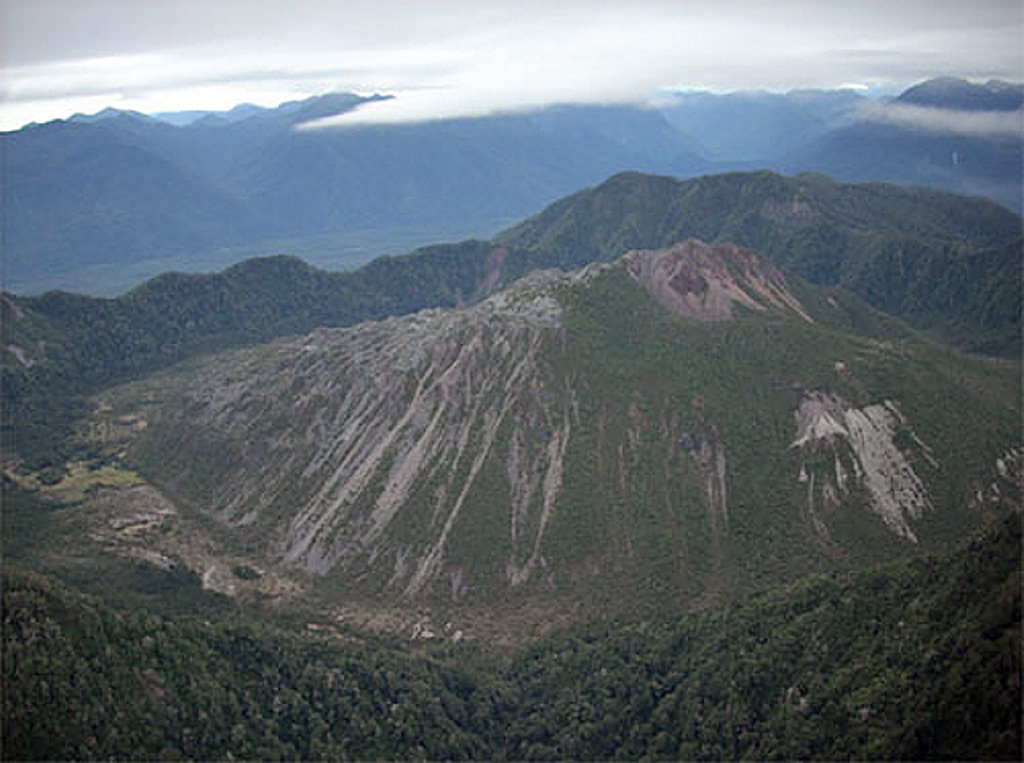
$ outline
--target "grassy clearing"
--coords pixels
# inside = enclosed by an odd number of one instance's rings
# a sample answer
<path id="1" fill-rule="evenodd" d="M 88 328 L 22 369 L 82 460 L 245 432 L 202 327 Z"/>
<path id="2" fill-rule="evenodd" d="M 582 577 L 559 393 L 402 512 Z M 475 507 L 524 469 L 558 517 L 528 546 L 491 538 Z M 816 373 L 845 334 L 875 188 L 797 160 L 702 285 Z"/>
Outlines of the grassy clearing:
<path id="1" fill-rule="evenodd" d="M 77 503 L 85 500 L 89 492 L 102 487 L 120 489 L 124 489 L 145 484 L 145 480 L 134 471 L 110 465 L 93 468 L 81 461 L 69 465 L 67 475 L 59 482 L 53 485 L 40 485 L 39 488 L 45 495 L 62 503 Z"/>

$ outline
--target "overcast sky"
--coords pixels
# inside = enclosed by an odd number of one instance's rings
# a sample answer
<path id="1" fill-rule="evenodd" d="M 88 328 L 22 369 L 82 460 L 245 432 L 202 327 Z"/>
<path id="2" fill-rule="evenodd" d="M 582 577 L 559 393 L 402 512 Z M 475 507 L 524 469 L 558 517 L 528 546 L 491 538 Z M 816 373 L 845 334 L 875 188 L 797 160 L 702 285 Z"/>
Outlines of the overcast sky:
<path id="1" fill-rule="evenodd" d="M 616 0 L 612 2 L 453 0 L 406 2 L 371 0 L 0 0 L 0 130 L 111 106 L 149 112 L 191 109 L 225 109 L 244 101 L 267 105 L 329 91 L 394 94 L 398 98 L 361 109 L 346 120 L 393 121 L 482 114 L 559 102 L 651 101 L 672 87 L 727 90 L 849 86 L 889 92 L 938 75 L 1022 80 L 1023 0 L 821 0 L 712 0 Z"/>

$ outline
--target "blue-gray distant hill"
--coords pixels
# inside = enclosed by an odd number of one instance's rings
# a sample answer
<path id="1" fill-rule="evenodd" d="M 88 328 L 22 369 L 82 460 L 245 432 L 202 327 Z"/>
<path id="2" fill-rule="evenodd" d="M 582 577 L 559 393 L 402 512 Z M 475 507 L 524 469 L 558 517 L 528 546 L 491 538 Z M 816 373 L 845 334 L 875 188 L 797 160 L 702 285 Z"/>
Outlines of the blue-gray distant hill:
<path id="1" fill-rule="evenodd" d="M 853 110 L 868 99 L 852 90 L 796 90 L 785 93 L 750 91 L 715 93 L 705 91 L 681 92 L 672 95 L 661 104 L 659 110 L 673 126 L 703 147 L 709 159 L 724 168 L 764 168 L 788 153 L 798 149 L 848 123 Z"/>
<path id="2" fill-rule="evenodd" d="M 317 118 L 343 113 L 374 99 L 336 93 L 270 109 L 248 109 L 231 116 L 210 114 L 180 126 L 140 114 L 113 110 L 27 128 L 0 135 L 5 164 L 3 176 L 6 277 L 15 285 L 37 282 L 93 292 L 90 283 L 75 272 L 89 266 L 117 266 L 182 255 L 204 255 L 225 247 L 247 246 L 282 251 L 281 241 L 367 230 L 379 231 L 378 239 L 411 226 L 496 228 L 532 212 L 563 195 L 624 169 L 655 170 L 687 175 L 707 168 L 693 146 L 654 110 L 625 106 L 564 106 L 533 113 L 388 126 L 295 130 L 296 126 Z"/>
<path id="3" fill-rule="evenodd" d="M 1021 204 L 1021 85 L 996 80 L 980 83 L 944 76 L 915 84 L 890 101 L 871 99 L 850 90 L 796 90 L 785 93 L 746 91 L 732 93 L 682 92 L 670 96 L 659 108 L 669 122 L 704 148 L 716 171 L 770 169 L 790 173 L 813 171 L 846 181 L 881 181 L 934 187 L 965 194 L 985 196 L 1018 211 Z"/>
<path id="4" fill-rule="evenodd" d="M 847 181 L 875 180 L 937 187 L 971 195 L 986 196 L 1018 211 L 1021 207 L 1022 86 L 999 81 L 977 84 L 951 77 L 927 81 L 910 88 L 890 103 L 860 112 L 852 123 L 828 132 L 803 146 L 792 150 L 774 166 L 784 171 L 817 171 Z"/>
<path id="5" fill-rule="evenodd" d="M 1019 135 L 942 133 L 880 118 L 893 108 L 1012 117 L 1021 92 L 1017 84 L 941 79 L 916 84 L 892 103 L 880 103 L 849 90 L 678 94 L 652 108 L 624 105 L 556 106 L 532 112 L 411 124 L 302 131 L 293 128 L 316 118 L 343 113 L 387 96 L 325 95 L 266 109 L 246 103 L 229 111 L 172 114 L 159 118 L 114 109 L 0 134 L 3 157 L 5 288 L 27 294 L 57 287 L 97 294 L 115 294 L 167 270 L 217 270 L 256 254 L 292 253 L 324 266 L 353 267 L 379 254 L 405 251 L 426 243 L 490 234 L 565 195 L 627 169 L 682 177 L 728 170 L 813 171 L 846 180 L 874 180 L 929 186 L 990 198 L 1019 210 L 1021 153 Z"/>

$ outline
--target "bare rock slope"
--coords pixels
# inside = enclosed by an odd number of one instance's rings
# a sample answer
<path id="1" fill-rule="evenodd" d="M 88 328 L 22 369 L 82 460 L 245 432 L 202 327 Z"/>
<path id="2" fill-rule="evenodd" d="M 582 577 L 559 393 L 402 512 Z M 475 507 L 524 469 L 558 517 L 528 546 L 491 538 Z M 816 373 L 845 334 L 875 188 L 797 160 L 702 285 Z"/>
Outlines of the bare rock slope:
<path id="1" fill-rule="evenodd" d="M 737 307 L 758 311 L 770 310 L 791 311 L 808 321 L 812 320 L 790 291 L 782 273 L 768 261 L 751 251 L 732 244 L 708 245 L 693 238 L 667 249 L 652 251 L 633 251 L 625 255 L 624 260 L 630 273 L 660 303 L 672 312 L 683 317 L 704 320 L 721 320 L 731 318 Z"/>
<path id="2" fill-rule="evenodd" d="M 640 599 L 691 605 L 812 570 L 903 553 L 983 521 L 968 503 L 998 481 L 995 505 L 1019 504 L 1019 475 L 1006 467 L 1015 410 L 998 395 L 964 397 L 971 453 L 961 458 L 958 443 L 945 439 L 952 424 L 927 416 L 936 375 L 925 359 L 825 327 L 838 303 L 821 297 L 811 309 L 775 267 L 754 253 L 731 245 L 709 246 L 692 240 L 666 250 L 631 252 L 618 263 L 571 274 L 540 272 L 468 309 L 439 310 L 310 334 L 209 358 L 114 391 L 107 396 L 117 412 L 147 422 L 128 437 L 128 459 L 175 504 L 216 521 L 224 558 L 243 559 L 275 579 L 329 579 L 345 595 L 392 601 L 487 602 L 525 594 L 538 597 L 587 592 L 621 607 Z"/>

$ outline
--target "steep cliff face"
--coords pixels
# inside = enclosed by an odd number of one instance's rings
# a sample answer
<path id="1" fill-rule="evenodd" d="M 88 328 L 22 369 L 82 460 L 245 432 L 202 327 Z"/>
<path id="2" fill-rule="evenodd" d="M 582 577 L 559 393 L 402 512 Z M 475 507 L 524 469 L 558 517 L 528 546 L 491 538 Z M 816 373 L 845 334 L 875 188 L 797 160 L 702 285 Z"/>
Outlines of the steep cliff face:
<path id="1" fill-rule="evenodd" d="M 981 522 L 983 511 L 966 508 L 969 498 L 1008 470 L 1006 421 L 985 424 L 1012 411 L 1001 402 L 965 396 L 964 414 L 975 421 L 964 430 L 984 458 L 951 476 L 942 466 L 958 457 L 940 422 L 918 427 L 933 370 L 922 360 L 826 327 L 839 303 L 819 296 L 813 309 L 800 300 L 781 273 L 752 251 L 691 241 L 668 250 L 630 253 L 621 262 L 572 274 L 539 273 L 466 310 L 439 310 L 310 334 L 202 360 L 110 393 L 111 411 L 144 423 L 127 434 L 129 460 L 188 516 L 214 517 L 224 557 L 177 554 L 228 591 L 245 589 L 245 580 L 223 585 L 223 572 L 245 560 L 285 591 L 288 578 L 331 581 L 335 590 L 394 603 L 412 600 L 485 603 L 517 597 L 588 593 L 621 608 L 641 599 L 691 606 L 814 569 L 890 557 Z M 1005 509 L 1006 487 L 986 511 Z"/>

